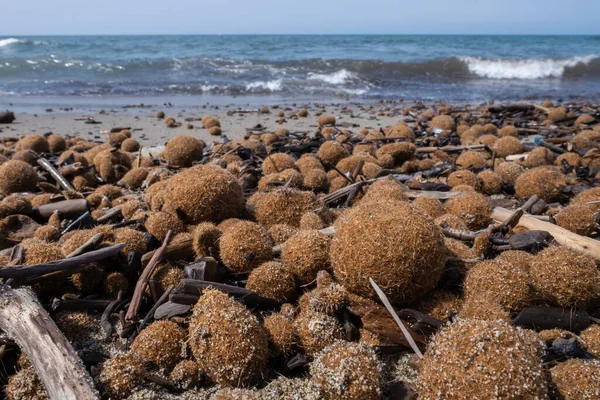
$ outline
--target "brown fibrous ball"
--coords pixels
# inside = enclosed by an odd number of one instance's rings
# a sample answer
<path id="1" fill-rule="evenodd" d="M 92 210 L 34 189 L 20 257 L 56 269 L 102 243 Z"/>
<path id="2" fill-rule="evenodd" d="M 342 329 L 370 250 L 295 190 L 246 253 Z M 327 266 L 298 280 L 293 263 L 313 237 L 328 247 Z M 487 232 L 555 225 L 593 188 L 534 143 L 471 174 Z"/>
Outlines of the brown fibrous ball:
<path id="1" fill-rule="evenodd" d="M 447 201 L 446 206 L 447 213 L 460 217 L 466 224 L 469 229 L 476 230 L 487 227 L 491 221 L 492 208 L 488 199 L 484 196 L 478 193 L 463 192 L 459 195 Z"/>
<path id="2" fill-rule="evenodd" d="M 182 346 L 186 339 L 185 331 L 175 323 L 170 321 L 164 320 L 153 322 L 140 332 L 131 345 L 131 354 L 143 362 L 151 363 L 161 368 L 172 368 L 181 360 Z"/>
<path id="3" fill-rule="evenodd" d="M 553 387 L 561 399 L 568 400 L 591 399 L 597 399 L 600 395 L 600 360 L 570 359 L 562 362 L 550 370 L 551 379 Z"/>
<path id="4" fill-rule="evenodd" d="M 263 297 L 269 298 L 279 302 L 289 301 L 294 297 L 296 288 L 296 280 L 293 274 L 286 269 L 281 262 L 272 262 L 264 263 L 252 271 L 249 276 L 247 281 L 246 288 L 254 292 Z"/>
<path id="5" fill-rule="evenodd" d="M 350 291 L 366 297 L 374 297 L 375 293 L 368 280 L 370 277 L 377 283 L 392 302 L 405 303 L 415 300 L 433 288 L 442 276 L 445 259 L 445 250 L 441 231 L 429 216 L 407 202 L 381 202 L 355 207 L 349 210 L 346 220 L 338 225 L 331 247 L 330 253 L 332 268 L 336 278 Z"/>
<path id="6" fill-rule="evenodd" d="M 180 167 L 190 167 L 194 161 L 198 161 L 202 159 L 203 155 L 203 150 L 206 146 L 204 142 L 189 135 L 181 135 L 173 137 L 166 145 L 164 151 L 161 156 L 172 165 Z"/>
<path id="7" fill-rule="evenodd" d="M 174 234 L 181 232 L 185 230 L 183 223 L 176 217 L 166 212 L 158 211 L 160 212 L 155 212 L 150 215 L 145 222 L 145 229 L 158 240 L 162 242 L 165 238 L 169 230 Z"/>
<path id="8" fill-rule="evenodd" d="M 272 259 L 272 243 L 267 231 L 260 225 L 250 221 L 241 221 L 236 224 L 225 231 L 221 237 L 219 245 L 221 259 L 225 266 L 232 271 L 237 272 L 247 272 Z"/>
<path id="9" fill-rule="evenodd" d="M 554 216 L 557 225 L 570 231 L 583 236 L 590 236 L 595 229 L 596 214 L 593 208 L 588 205 L 576 205 L 567 206 Z"/>
<path id="10" fill-rule="evenodd" d="M 322 350 L 310 365 L 311 379 L 320 386 L 326 399 L 371 400 L 380 399 L 381 393 L 382 379 L 381 375 L 382 369 L 377 356 L 373 348 L 363 344 L 339 341 Z"/>
<path id="11" fill-rule="evenodd" d="M 221 385 L 232 386 L 246 386 L 255 382 L 262 374 L 265 368 L 268 357 L 268 335 L 264 328 L 253 314 L 241 304 L 221 292 L 211 289 L 206 289 L 194 307 L 189 326 L 189 345 L 200 368 L 210 378 Z"/>
<path id="12" fill-rule="evenodd" d="M 314 280 L 320 270 L 325 270 L 329 269 L 330 265 L 329 255 L 330 251 L 330 238 L 316 230 L 301 230 L 285 242 L 282 246 L 281 259 L 285 268 L 289 271 L 302 283 L 308 283 Z"/>
<path id="13" fill-rule="evenodd" d="M 587 255 L 561 246 L 553 246 L 542 250 L 534 259 L 531 265 L 530 274 L 532 285 L 537 294 L 544 299 L 563 307 L 584 307 L 597 295 L 600 288 L 600 272 L 597 268 L 594 259 Z"/>
<path id="14" fill-rule="evenodd" d="M 515 180 L 515 192 L 518 198 L 527 199 L 535 194 L 547 202 L 552 202 L 558 200 L 563 197 L 561 190 L 566 184 L 565 176 L 553 167 L 537 167 L 523 173 Z"/>
<path id="15" fill-rule="evenodd" d="M 299 344 L 310 357 L 314 356 L 320 351 L 337 340 L 344 339 L 344 333 L 341 324 L 337 318 L 324 313 L 314 311 L 309 309 L 302 312 L 294 321 L 294 328 Z"/>
<path id="16" fill-rule="evenodd" d="M 546 398 L 547 388 L 541 359 L 542 353 L 542 342 L 535 342 L 531 335 L 520 328 L 514 328 L 508 323 L 501 321 L 461 320 L 443 328 L 435 335 L 426 352 L 420 368 L 418 383 L 420 398 L 437 398 L 439 393 L 444 393 L 444 397 L 448 399 L 479 398 Z"/>

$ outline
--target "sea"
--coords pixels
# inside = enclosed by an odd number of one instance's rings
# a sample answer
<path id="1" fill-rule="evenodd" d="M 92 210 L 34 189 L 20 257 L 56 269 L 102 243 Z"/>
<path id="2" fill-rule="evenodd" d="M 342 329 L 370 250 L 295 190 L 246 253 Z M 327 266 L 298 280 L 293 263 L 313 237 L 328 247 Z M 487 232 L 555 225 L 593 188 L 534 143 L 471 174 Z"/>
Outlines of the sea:
<path id="1" fill-rule="evenodd" d="M 13 102 L 86 103 L 118 102 L 124 104 L 146 98 L 175 102 L 181 99 L 194 103 L 240 101 L 267 102 L 290 101 L 366 101 L 376 99 L 395 99 L 458 102 L 497 100 L 583 99 L 592 100 L 600 98 L 600 36 L 509 36 L 407 35 L 228 35 L 142 36 L 0 36 L 0 108 Z"/>

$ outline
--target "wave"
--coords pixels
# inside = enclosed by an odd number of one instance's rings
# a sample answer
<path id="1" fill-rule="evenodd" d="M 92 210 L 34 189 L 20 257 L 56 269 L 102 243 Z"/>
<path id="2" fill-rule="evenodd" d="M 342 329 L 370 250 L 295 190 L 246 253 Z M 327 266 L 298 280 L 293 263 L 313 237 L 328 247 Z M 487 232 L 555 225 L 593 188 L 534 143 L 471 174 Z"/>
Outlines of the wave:
<path id="1" fill-rule="evenodd" d="M 246 91 L 251 92 L 265 90 L 272 91 L 270 92 L 280 91 L 282 88 L 282 80 L 278 79 L 279 80 L 263 81 L 258 81 L 250 83 L 246 85 Z"/>
<path id="2" fill-rule="evenodd" d="M 335 72 L 329 74 L 325 74 L 309 72 L 308 77 L 309 80 L 318 80 L 334 85 L 342 85 L 346 83 L 350 80 L 357 78 L 357 74 L 349 71 L 345 69 L 342 69 Z"/>
<path id="3" fill-rule="evenodd" d="M 569 68 L 574 68 L 578 66 L 587 66 L 594 60 L 598 58 L 598 55 L 593 55 L 579 56 L 563 59 L 486 59 L 478 57 L 467 56 L 458 58 L 467 65 L 468 70 L 473 74 L 480 77 L 492 79 L 526 79 L 561 78 Z"/>
<path id="4" fill-rule="evenodd" d="M 13 44 L 20 43 L 24 43 L 25 41 L 20 39 L 14 38 L 8 38 L 4 39 L 0 39 L 0 48 L 9 46 Z"/>

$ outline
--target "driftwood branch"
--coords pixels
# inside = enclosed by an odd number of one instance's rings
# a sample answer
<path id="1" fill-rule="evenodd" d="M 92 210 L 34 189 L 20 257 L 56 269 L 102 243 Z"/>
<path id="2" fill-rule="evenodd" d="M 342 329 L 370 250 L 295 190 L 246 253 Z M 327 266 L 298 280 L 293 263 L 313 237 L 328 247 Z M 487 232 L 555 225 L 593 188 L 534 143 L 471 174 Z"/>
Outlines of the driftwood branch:
<path id="1" fill-rule="evenodd" d="M 62 216 L 78 216 L 88 211 L 88 202 L 84 199 L 73 199 L 71 200 L 66 200 L 58 202 L 46 204 L 38 207 L 34 208 L 34 213 L 38 214 L 44 218 L 49 218 L 53 213 L 58 212 Z"/>
<path id="2" fill-rule="evenodd" d="M 135 290 L 125 318 L 128 321 L 133 321 L 137 315 L 140 307 L 143 294 L 148 284 L 150 277 L 160 262 L 161 261 L 172 235 L 172 231 L 169 230 L 161 246 L 153 255 L 147 266 L 144 269 L 136 284 Z"/>
<path id="3" fill-rule="evenodd" d="M 119 244 L 90 252 L 74 257 L 40 264 L 16 266 L 8 266 L 0 267 L 0 277 L 5 278 L 24 278 L 47 274 L 53 272 L 63 270 L 69 270 L 74 269 L 82 265 L 87 264 L 115 256 L 116 256 L 126 244 Z"/>
<path id="4" fill-rule="evenodd" d="M 93 388 L 93 383 L 82 362 L 75 352 L 71 345 L 57 327 L 38 301 L 34 293 L 29 288 L 13 289 L 3 284 L 0 288 L 0 329 L 7 333 L 9 337 L 15 340 L 34 367 L 51 399 L 98 399 L 100 394 Z"/>
<path id="5" fill-rule="evenodd" d="M 551 223 L 540 220 L 530 215 L 523 215 L 520 219 L 519 224 L 531 230 L 545 231 L 552 235 L 558 243 L 572 249 L 589 255 L 595 259 L 600 261 L 600 242 L 591 238 L 585 237 L 572 232 Z M 512 211 L 501 207 L 496 207 L 493 211 L 491 218 L 499 222 L 503 222 L 509 219 L 513 213 Z"/>
<path id="6" fill-rule="evenodd" d="M 57 169 L 53 167 L 49 161 L 43 158 L 41 158 L 36 161 L 40 166 L 50 173 L 50 174 L 65 190 L 70 191 L 75 191 L 74 187 L 73 187 Z"/>

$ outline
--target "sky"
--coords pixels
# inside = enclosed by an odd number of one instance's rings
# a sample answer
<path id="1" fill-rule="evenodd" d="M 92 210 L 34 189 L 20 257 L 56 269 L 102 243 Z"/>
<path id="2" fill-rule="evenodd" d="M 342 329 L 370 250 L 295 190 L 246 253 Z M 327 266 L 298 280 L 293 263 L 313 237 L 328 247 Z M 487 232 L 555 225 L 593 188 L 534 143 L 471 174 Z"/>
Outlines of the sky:
<path id="1" fill-rule="evenodd" d="M 600 13 L 600 0 L 364 0 L 216 0 L 95 0 L 3 0 L 0 36 L 35 35 L 154 34 L 600 34 L 600 25 L 597 21 Z"/>

